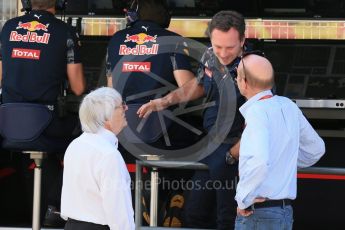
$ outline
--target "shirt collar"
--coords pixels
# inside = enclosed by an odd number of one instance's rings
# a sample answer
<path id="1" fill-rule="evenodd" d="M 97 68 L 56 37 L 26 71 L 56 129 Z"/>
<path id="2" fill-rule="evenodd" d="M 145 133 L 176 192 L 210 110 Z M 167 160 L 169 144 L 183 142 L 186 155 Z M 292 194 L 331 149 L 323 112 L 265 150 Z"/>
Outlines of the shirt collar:
<path id="1" fill-rule="evenodd" d="M 29 16 L 30 15 L 34 16 L 36 14 L 48 16 L 53 17 L 55 17 L 54 14 L 48 11 L 42 10 L 33 10 L 29 12 Z"/>
<path id="2" fill-rule="evenodd" d="M 136 21 L 133 26 L 133 27 L 137 28 L 141 28 L 141 26 L 149 27 L 149 28 L 153 29 L 157 28 L 161 28 L 161 26 L 160 26 L 156 23 L 150 21 L 146 21 L 140 20 L 138 21 Z"/>
<path id="3" fill-rule="evenodd" d="M 102 127 L 98 130 L 97 135 L 101 136 L 103 138 L 109 142 L 113 145 L 115 145 L 116 149 L 118 146 L 118 140 L 115 134 L 108 130 Z"/>
<path id="4" fill-rule="evenodd" d="M 263 97 L 267 95 L 272 95 L 272 94 L 271 90 L 266 90 L 264 91 L 263 91 L 259 93 L 258 93 L 252 97 L 239 108 L 240 111 L 243 116 L 245 117 L 246 112 L 250 106 L 251 106 Z"/>

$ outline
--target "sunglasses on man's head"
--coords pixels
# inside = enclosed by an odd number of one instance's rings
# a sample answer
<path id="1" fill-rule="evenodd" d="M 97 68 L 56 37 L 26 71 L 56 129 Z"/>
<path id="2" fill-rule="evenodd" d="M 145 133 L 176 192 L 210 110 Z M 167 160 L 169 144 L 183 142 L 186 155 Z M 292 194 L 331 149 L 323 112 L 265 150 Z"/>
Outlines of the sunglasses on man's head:
<path id="1" fill-rule="evenodd" d="M 243 68 L 244 81 L 246 78 L 246 72 L 245 68 L 244 59 L 246 56 L 253 55 L 257 55 L 262 57 L 266 57 L 265 56 L 264 52 L 263 52 L 259 50 L 251 50 L 253 51 L 244 52 L 241 56 L 241 58 L 240 56 L 242 62 Z M 237 71 L 236 73 L 236 84 L 237 82 Z"/>

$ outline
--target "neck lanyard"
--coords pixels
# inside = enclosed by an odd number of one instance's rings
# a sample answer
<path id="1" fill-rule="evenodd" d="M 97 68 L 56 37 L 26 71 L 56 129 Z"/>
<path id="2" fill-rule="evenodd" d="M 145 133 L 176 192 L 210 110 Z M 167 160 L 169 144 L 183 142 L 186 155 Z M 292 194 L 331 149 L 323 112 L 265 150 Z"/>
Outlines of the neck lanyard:
<path id="1" fill-rule="evenodd" d="M 266 95 L 262 97 L 258 100 L 263 100 L 273 97 L 272 95 Z"/>
<path id="2" fill-rule="evenodd" d="M 258 101 L 268 99 L 274 96 L 272 95 L 266 95 L 260 98 L 259 99 Z M 244 125 L 244 129 L 246 126 L 246 122 Z"/>

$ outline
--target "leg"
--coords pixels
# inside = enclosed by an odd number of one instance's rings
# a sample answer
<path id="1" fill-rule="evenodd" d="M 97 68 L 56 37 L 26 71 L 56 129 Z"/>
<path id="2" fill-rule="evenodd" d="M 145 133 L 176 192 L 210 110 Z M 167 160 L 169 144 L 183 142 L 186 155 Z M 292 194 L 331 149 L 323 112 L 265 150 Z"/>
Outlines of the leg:
<path id="1" fill-rule="evenodd" d="M 73 114 L 69 114 L 63 118 L 59 118 L 57 114 L 54 114 L 53 120 L 50 124 L 45 131 L 44 135 L 51 139 L 61 140 L 63 144 L 56 147 L 56 151 L 60 150 L 60 153 L 52 153 L 48 154 L 48 158 L 45 162 L 43 166 L 45 170 L 43 183 L 44 185 L 44 205 L 42 206 L 44 209 L 45 216 L 44 225 L 47 226 L 53 226 L 58 227 L 62 226 L 66 222 L 59 216 L 63 172 L 63 168 L 61 163 L 63 159 L 64 155 L 64 148 L 67 148 L 67 146 L 79 133 L 78 129 L 79 125 L 78 117 Z"/>
<path id="2" fill-rule="evenodd" d="M 285 206 L 284 208 L 280 207 L 274 207 L 255 209 L 253 214 L 248 217 L 238 216 L 236 217 L 235 230 L 292 230 L 293 215 L 293 211 L 291 206 Z"/>
<path id="3" fill-rule="evenodd" d="M 60 216 L 60 204 L 62 184 L 63 170 L 61 163 L 61 158 L 62 160 L 64 154 L 60 154 L 50 153 L 47 160 L 44 165 L 44 171 L 45 169 L 44 176 L 44 200 L 43 198 L 44 203 L 43 208 L 44 219 L 43 226 L 50 226 L 59 227 L 64 226 L 65 222 Z"/>
<path id="4" fill-rule="evenodd" d="M 196 171 L 192 179 L 192 183 L 186 183 L 186 189 L 190 189 L 189 194 L 187 198 L 186 204 L 184 212 L 185 224 L 186 227 L 197 228 L 215 228 L 215 217 L 214 213 L 215 195 L 215 191 L 211 189 L 206 189 L 206 184 L 209 179 L 209 171 Z"/>
<path id="5" fill-rule="evenodd" d="M 236 185 L 238 180 L 236 177 L 238 173 L 237 165 L 230 165 L 226 164 L 225 160 L 225 156 L 226 152 L 230 149 L 230 146 L 226 144 L 221 144 L 213 154 L 206 159 L 208 162 L 210 174 L 212 185 L 211 185 L 216 192 L 216 199 L 217 221 L 217 229 L 233 229 L 235 221 L 236 213 L 236 209 L 237 205 L 234 199 L 236 191 Z"/>

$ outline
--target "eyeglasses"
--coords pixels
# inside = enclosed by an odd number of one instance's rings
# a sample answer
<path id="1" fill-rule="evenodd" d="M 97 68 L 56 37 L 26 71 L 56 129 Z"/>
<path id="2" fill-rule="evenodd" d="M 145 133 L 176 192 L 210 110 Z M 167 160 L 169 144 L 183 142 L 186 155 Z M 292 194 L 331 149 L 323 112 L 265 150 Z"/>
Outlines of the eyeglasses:
<path id="1" fill-rule="evenodd" d="M 240 59 L 242 62 L 243 68 L 243 72 L 244 76 L 243 79 L 246 80 L 246 72 L 245 68 L 244 59 L 246 56 L 253 55 L 257 55 L 262 57 L 266 57 L 265 56 L 264 52 L 263 52 L 259 50 L 255 50 L 251 51 L 245 52 L 241 55 Z M 236 73 L 236 84 L 237 82 L 237 71 Z"/>
<path id="2" fill-rule="evenodd" d="M 128 109 L 127 108 L 126 100 L 125 102 L 124 99 L 121 103 L 121 105 L 115 107 L 115 109 L 120 108 L 122 108 L 124 110 Z"/>

